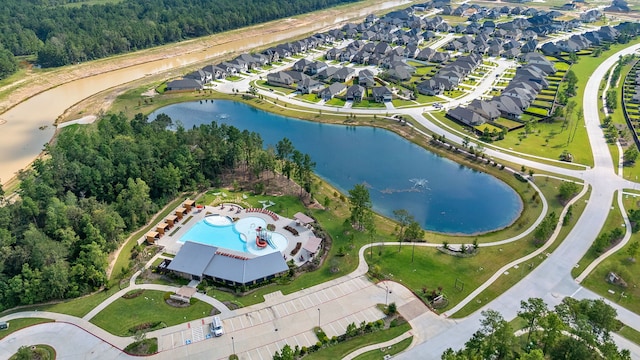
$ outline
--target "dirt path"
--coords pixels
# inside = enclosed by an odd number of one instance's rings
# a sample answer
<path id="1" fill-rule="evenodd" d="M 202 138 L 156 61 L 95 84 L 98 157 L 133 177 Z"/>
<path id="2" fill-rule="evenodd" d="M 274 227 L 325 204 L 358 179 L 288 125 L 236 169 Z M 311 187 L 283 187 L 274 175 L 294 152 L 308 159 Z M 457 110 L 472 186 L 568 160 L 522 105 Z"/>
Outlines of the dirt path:
<path id="1" fill-rule="evenodd" d="M 371 8 L 372 12 L 383 4 L 389 3 L 389 0 L 368 0 L 365 4 L 358 3 L 320 11 L 291 18 L 283 19 L 232 31 L 154 48 L 75 65 L 71 65 L 51 70 L 28 69 L 22 78 L 10 84 L 0 87 L 0 115 L 7 110 L 26 99 L 56 86 L 82 78 L 104 73 L 118 69 L 185 54 L 202 51 L 213 46 L 228 43 L 233 54 L 233 42 L 243 39 L 260 37 L 270 33 L 287 32 L 294 34 L 296 30 L 308 28 L 311 32 L 318 26 L 313 26 L 332 19 L 341 18 L 356 21 L 363 8 Z"/>

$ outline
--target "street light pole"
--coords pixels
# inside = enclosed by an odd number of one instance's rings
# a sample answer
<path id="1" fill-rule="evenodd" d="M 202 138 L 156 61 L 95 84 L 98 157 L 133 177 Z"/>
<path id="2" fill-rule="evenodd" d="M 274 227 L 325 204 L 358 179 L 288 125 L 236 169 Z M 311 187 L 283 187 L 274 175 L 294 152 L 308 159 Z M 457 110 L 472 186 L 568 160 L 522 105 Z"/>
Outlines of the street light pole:
<path id="1" fill-rule="evenodd" d="M 384 286 L 385 285 L 386 292 L 385 293 L 385 305 L 388 305 L 388 297 L 389 291 L 388 286 L 385 282 Z"/>
<path id="2" fill-rule="evenodd" d="M 318 326 L 320 329 L 321 317 L 321 312 L 319 308 L 317 309 L 318 311 Z"/>
<path id="3" fill-rule="evenodd" d="M 233 354 L 236 354 L 235 349 L 235 343 L 233 335 L 232 338 L 231 336 L 232 342 Z"/>

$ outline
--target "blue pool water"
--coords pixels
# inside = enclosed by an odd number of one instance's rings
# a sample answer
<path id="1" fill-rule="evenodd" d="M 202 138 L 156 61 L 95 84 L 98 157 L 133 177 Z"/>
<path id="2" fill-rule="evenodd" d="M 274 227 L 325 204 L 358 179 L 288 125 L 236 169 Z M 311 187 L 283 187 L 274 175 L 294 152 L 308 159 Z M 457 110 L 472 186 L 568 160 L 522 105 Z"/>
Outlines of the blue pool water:
<path id="1" fill-rule="evenodd" d="M 255 229 L 259 227 L 266 227 L 266 223 L 263 219 L 255 217 L 248 217 L 240 219 L 236 223 L 232 223 L 228 218 L 220 216 L 211 216 L 199 221 L 195 224 L 180 238 L 180 242 L 190 241 L 240 252 L 250 253 L 256 255 L 265 255 L 277 251 L 284 251 L 288 244 L 288 241 L 284 235 L 274 232 L 268 233 L 271 237 L 270 241 L 270 245 L 265 248 L 258 248 L 255 243 L 256 232 Z"/>
<path id="2" fill-rule="evenodd" d="M 517 219 L 522 209 L 522 202 L 518 194 L 503 182 L 487 174 L 476 171 L 434 154 L 389 131 L 372 127 L 353 127 L 317 123 L 285 117 L 255 109 L 245 104 L 231 101 L 216 100 L 205 102 L 190 102 L 171 105 L 160 109 L 149 115 L 151 121 L 160 113 L 164 113 L 187 129 L 214 121 L 259 133 L 266 146 L 273 146 L 284 137 L 289 138 L 295 147 L 302 152 L 309 154 L 316 165 L 315 172 L 345 194 L 357 184 L 364 183 L 368 186 L 374 210 L 391 218 L 395 209 L 406 209 L 426 229 L 440 232 L 470 234 L 495 230 L 507 226 Z"/>

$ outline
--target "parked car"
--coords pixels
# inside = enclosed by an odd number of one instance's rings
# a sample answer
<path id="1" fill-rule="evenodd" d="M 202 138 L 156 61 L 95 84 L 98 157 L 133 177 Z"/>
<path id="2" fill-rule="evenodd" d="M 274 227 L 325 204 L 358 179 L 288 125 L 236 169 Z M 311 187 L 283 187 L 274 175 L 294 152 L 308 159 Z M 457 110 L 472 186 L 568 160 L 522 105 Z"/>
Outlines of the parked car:
<path id="1" fill-rule="evenodd" d="M 217 316 L 214 316 L 212 324 L 211 322 L 210 329 L 212 334 L 217 337 L 222 336 L 224 333 L 223 327 L 221 319 Z"/>

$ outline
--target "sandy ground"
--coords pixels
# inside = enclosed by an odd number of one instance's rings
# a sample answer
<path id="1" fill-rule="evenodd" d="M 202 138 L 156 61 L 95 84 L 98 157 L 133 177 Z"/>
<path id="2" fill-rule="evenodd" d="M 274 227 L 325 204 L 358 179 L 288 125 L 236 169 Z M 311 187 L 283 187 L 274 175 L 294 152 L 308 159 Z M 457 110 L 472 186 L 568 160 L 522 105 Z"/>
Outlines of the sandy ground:
<path id="1" fill-rule="evenodd" d="M 342 7 L 324 10 L 313 13 L 267 23 L 206 37 L 163 46 L 108 58 L 46 71 L 29 69 L 23 78 L 11 84 L 0 87 L 0 117 L 3 112 L 28 98 L 53 87 L 81 78 L 108 72 L 117 69 L 184 54 L 201 51 L 215 45 L 229 43 L 231 52 L 233 52 L 233 42 L 243 39 L 259 37 L 269 33 L 280 32 L 303 28 L 312 28 L 312 24 L 339 17 L 348 18 L 363 6 L 374 8 L 387 0 L 369 0 L 364 3 L 359 3 Z"/>

